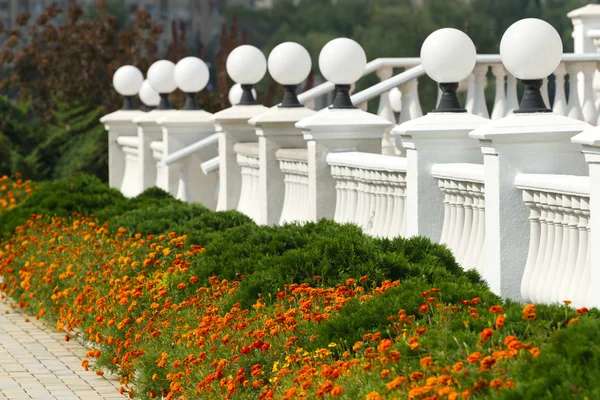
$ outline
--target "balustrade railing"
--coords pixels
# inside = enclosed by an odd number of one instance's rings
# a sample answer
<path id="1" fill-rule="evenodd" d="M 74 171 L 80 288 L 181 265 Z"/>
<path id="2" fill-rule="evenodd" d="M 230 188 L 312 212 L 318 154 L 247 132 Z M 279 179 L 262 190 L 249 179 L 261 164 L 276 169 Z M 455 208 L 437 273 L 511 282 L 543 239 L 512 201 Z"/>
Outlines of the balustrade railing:
<path id="1" fill-rule="evenodd" d="M 157 168 L 156 177 L 156 182 L 155 186 L 164 190 L 168 191 L 166 176 L 166 170 L 164 160 L 164 143 L 161 141 L 154 141 L 149 145 L 152 152 L 153 157 L 156 163 L 156 170 Z"/>
<path id="2" fill-rule="evenodd" d="M 485 238 L 485 190 L 483 165 L 475 164 L 437 164 L 432 167 L 432 175 L 437 179 L 440 189 L 444 195 L 444 218 L 441 238 L 440 242 L 446 244 L 453 252 L 458 262 L 466 269 L 475 269 L 482 271 L 484 264 L 484 253 L 483 249 Z"/>
<path id="3" fill-rule="evenodd" d="M 125 156 L 125 164 L 123 174 L 123 178 L 120 190 L 123 195 L 127 197 L 133 197 L 139 194 L 140 190 L 139 185 L 139 176 L 141 167 L 139 161 L 139 141 L 137 136 L 121 136 L 117 138 L 117 142 Z"/>
<path id="4" fill-rule="evenodd" d="M 524 174 L 517 176 L 516 184 L 523 192 L 523 200 L 530 209 L 530 218 L 529 253 L 521 284 L 521 293 L 524 300 L 537 303 L 553 303 L 568 300 L 579 306 L 586 305 L 591 276 L 589 255 L 590 187 L 589 177 L 561 175 Z"/>
<path id="5" fill-rule="evenodd" d="M 406 159 L 399 157 L 357 152 L 345 152 L 341 153 L 330 153 L 327 157 L 327 162 L 331 167 L 331 173 L 336 182 L 336 203 L 334 220 L 341 223 L 355 223 L 373 236 L 388 237 L 403 236 L 406 231 Z"/>
<path id="6" fill-rule="evenodd" d="M 281 170 L 284 175 L 285 190 L 284 195 L 284 202 L 279 224 L 307 222 L 310 219 L 308 197 L 308 158 L 306 149 L 294 149 L 282 148 L 277 150 L 276 155 Z"/>
<path id="7" fill-rule="evenodd" d="M 258 143 L 236 143 L 234 146 L 234 151 L 237 155 L 237 162 L 241 171 L 241 188 L 239 201 L 237 210 L 247 215 L 254 220 L 258 220 L 260 211 L 258 201 L 259 171 L 259 162 Z"/>

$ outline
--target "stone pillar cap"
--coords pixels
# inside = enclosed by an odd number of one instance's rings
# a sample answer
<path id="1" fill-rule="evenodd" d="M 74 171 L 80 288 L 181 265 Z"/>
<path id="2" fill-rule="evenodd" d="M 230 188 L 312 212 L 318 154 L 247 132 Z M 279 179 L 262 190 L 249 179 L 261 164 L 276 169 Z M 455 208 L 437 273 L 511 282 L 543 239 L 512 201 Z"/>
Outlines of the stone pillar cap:
<path id="1" fill-rule="evenodd" d="M 214 124 L 214 114 L 207 112 L 203 110 L 179 110 L 175 112 L 163 117 L 157 121 L 158 124 L 163 125 L 169 125 L 173 126 L 184 125 L 209 124 Z"/>
<path id="2" fill-rule="evenodd" d="M 483 125 L 490 123 L 491 120 L 469 113 L 435 112 L 431 112 L 426 115 L 412 120 L 407 121 L 395 127 L 392 131 L 395 135 L 409 135 L 429 132 L 439 134 L 445 131 L 471 131 Z"/>
<path id="3" fill-rule="evenodd" d="M 114 112 L 103 116 L 100 120 L 101 123 L 120 122 L 131 122 L 138 117 L 145 114 L 145 112 L 138 110 L 118 110 Z"/>
<path id="4" fill-rule="evenodd" d="M 217 122 L 247 122 L 249 119 L 268 111 L 268 108 L 262 105 L 257 104 L 255 105 L 236 105 L 218 112 L 214 114 L 214 120 Z"/>
<path id="5" fill-rule="evenodd" d="M 258 115 L 252 118 L 248 121 L 250 125 L 259 126 L 285 124 L 290 124 L 295 123 L 303 119 L 311 116 L 317 113 L 316 111 L 305 107 L 282 107 L 276 106 L 269 109 L 264 113 Z"/>
<path id="6" fill-rule="evenodd" d="M 385 129 L 393 125 L 393 123 L 377 115 L 366 112 L 359 109 L 340 109 L 326 108 L 313 115 L 303 119 L 295 124 L 296 128 L 302 129 L 304 132 L 305 139 L 361 139 L 382 138 Z"/>
<path id="7" fill-rule="evenodd" d="M 591 127 L 585 130 L 573 137 L 572 136 L 571 142 L 577 144 L 589 146 L 596 146 L 600 147 L 600 126 L 596 127 Z"/>
<path id="8" fill-rule="evenodd" d="M 493 121 L 472 131 L 469 136 L 476 139 L 509 142 L 540 142 L 550 140 L 554 138 L 563 137 L 567 134 L 575 135 L 591 127 L 591 125 L 578 120 L 553 113 L 527 113 L 523 114 L 511 114 L 504 118 Z"/>
<path id="9" fill-rule="evenodd" d="M 133 122 L 139 125 L 143 125 L 147 124 L 158 123 L 159 120 L 163 118 L 171 115 L 177 112 L 177 110 L 170 109 L 168 110 L 160 110 L 156 109 L 145 113 L 144 113 L 138 117 L 133 120 Z"/>
<path id="10" fill-rule="evenodd" d="M 571 19 L 580 18 L 587 18 L 600 17 L 600 4 L 589 4 L 587 5 L 573 10 L 567 14 L 567 17 Z"/>

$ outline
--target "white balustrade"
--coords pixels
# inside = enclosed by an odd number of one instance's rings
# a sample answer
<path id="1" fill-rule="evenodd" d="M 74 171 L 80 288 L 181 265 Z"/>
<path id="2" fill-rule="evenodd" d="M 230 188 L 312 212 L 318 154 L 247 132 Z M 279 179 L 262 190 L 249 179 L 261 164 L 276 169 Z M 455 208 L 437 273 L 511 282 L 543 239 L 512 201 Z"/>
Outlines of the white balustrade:
<path id="1" fill-rule="evenodd" d="M 150 143 L 150 148 L 152 152 L 153 157 L 156 163 L 156 181 L 155 186 L 166 191 L 168 191 L 166 175 L 166 171 L 165 164 L 163 159 L 164 155 L 164 141 L 154 141 Z"/>
<path id="2" fill-rule="evenodd" d="M 523 174 L 517 176 L 515 183 L 523 192 L 523 200 L 530 209 L 529 220 L 530 224 L 529 247 L 527 262 L 521 284 L 521 294 L 525 301 L 539 303 L 554 303 L 569 300 L 579 306 L 586 305 L 586 298 L 591 277 L 588 242 L 590 214 L 590 182 L 588 177 L 561 175 Z"/>
<path id="3" fill-rule="evenodd" d="M 124 169 L 120 190 L 123 195 L 127 197 L 136 197 L 141 191 L 139 179 L 139 170 L 140 166 L 139 159 L 139 141 L 137 136 L 120 136 L 116 139 L 116 143 L 120 146 L 121 150 L 124 155 Z"/>
<path id="4" fill-rule="evenodd" d="M 355 223 L 373 236 L 390 237 L 403 236 L 406 231 L 406 159 L 399 157 L 357 152 L 328 153 L 327 162 L 331 168 L 331 173 L 336 183 L 336 203 L 334 220 L 341 223 Z"/>
<path id="5" fill-rule="evenodd" d="M 236 143 L 233 149 L 237 156 L 237 162 L 240 168 L 241 174 L 241 183 L 240 196 L 237 210 L 245 214 L 257 222 L 260 212 L 258 199 L 259 181 L 259 158 L 258 143 Z"/>
<path id="6" fill-rule="evenodd" d="M 555 78 L 555 94 L 554 101 L 552 109 L 554 113 L 565 116 L 567 115 L 568 109 L 566 97 L 565 92 L 565 77 L 567 70 L 564 62 L 559 64 L 559 67 L 555 70 L 554 74 Z"/>
<path id="7" fill-rule="evenodd" d="M 276 153 L 276 158 L 279 162 L 280 168 L 284 176 L 285 189 L 284 194 L 284 201 L 279 224 L 294 223 L 304 222 L 310 220 L 309 209 L 308 186 L 308 155 L 306 149 L 297 149 L 279 148 Z"/>
<path id="8" fill-rule="evenodd" d="M 480 271 L 484 268 L 483 249 L 485 237 L 485 196 L 484 173 L 483 165 L 477 164 L 459 163 L 457 164 L 435 164 L 432 168 L 431 174 L 437 179 L 440 189 L 444 195 L 444 218 L 442 234 L 440 242 L 446 244 L 453 252 L 458 262 L 466 269 L 476 269 Z"/>

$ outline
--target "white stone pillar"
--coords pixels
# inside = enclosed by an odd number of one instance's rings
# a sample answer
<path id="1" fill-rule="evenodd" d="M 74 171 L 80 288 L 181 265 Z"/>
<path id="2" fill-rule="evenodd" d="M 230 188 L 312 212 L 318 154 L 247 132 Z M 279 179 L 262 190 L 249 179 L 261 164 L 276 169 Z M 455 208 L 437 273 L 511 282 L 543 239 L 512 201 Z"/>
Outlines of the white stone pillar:
<path id="1" fill-rule="evenodd" d="M 219 197 L 217 207 L 217 211 L 233 210 L 237 208 L 240 196 L 241 182 L 241 171 L 237 161 L 237 156 L 233 149 L 234 145 L 239 142 L 252 142 L 256 143 L 257 139 L 254 127 L 248 123 L 249 119 L 254 117 L 267 111 L 268 109 L 261 105 L 236 105 L 214 114 L 215 124 L 216 130 L 219 135 Z"/>
<path id="2" fill-rule="evenodd" d="M 517 300 L 521 299 L 520 287 L 527 259 L 529 240 L 529 210 L 522 198 L 522 193 L 514 184 L 516 176 L 521 173 L 586 175 L 586 165 L 580 153 L 580 147 L 571 143 L 570 138 L 590 125 L 583 122 L 551 113 L 525 113 L 523 114 L 512 114 L 502 119 L 494 121 L 471 132 L 470 136 L 479 140 L 484 158 L 485 182 L 485 218 L 486 240 L 484 249 L 486 262 L 482 274 L 492 290 L 503 297 Z"/>
<path id="3" fill-rule="evenodd" d="M 596 127 L 584 131 L 572 138 L 572 142 L 583 146 L 583 153 L 587 162 L 589 167 L 590 189 L 590 219 L 589 223 L 590 229 L 589 235 L 590 251 L 589 255 L 591 268 L 591 277 L 587 294 L 587 301 L 584 305 L 589 308 L 594 307 L 600 307 L 600 274 L 600 246 L 597 245 L 600 239 L 600 218 L 596 217 L 600 214 L 600 127 Z"/>
<path id="4" fill-rule="evenodd" d="M 121 190 L 125 171 L 125 160 L 126 156 L 117 142 L 117 138 L 121 136 L 128 136 L 133 137 L 137 136 L 137 125 L 132 121 L 145 113 L 138 110 L 120 110 L 103 116 L 100 121 L 108 132 L 108 157 L 109 179 L 109 186 Z M 141 187 L 140 190 L 136 190 L 137 193 L 141 192 Z"/>
<path id="5" fill-rule="evenodd" d="M 334 218 L 336 199 L 335 182 L 331 174 L 331 170 L 326 161 L 327 155 L 331 152 L 356 151 L 381 154 L 381 141 L 385 131 L 393 124 L 385 119 L 358 109 L 337 109 L 327 108 L 312 116 L 297 122 L 296 127 L 302 129 L 307 144 L 308 156 L 309 213 L 309 220 L 316 221 L 322 218 Z"/>
<path id="6" fill-rule="evenodd" d="M 153 156 L 153 151 L 151 148 L 151 142 L 162 140 L 162 128 L 158 123 L 158 121 L 177 112 L 178 111 L 170 109 L 166 110 L 155 109 L 136 118 L 133 122 L 137 124 L 138 128 L 139 150 L 139 175 L 141 191 L 155 186 L 157 179 L 157 163 Z"/>
<path id="7" fill-rule="evenodd" d="M 468 137 L 469 132 L 478 127 L 489 122 L 489 120 L 470 113 L 431 112 L 422 117 L 397 126 L 393 131 L 406 149 L 407 169 L 407 236 L 420 235 L 428 237 L 434 241 L 439 241 L 442 233 L 444 214 L 444 195 L 440 189 L 438 183 L 431 174 L 431 167 L 437 163 L 483 163 L 477 141 Z"/>
<path id="8" fill-rule="evenodd" d="M 215 194 L 217 174 L 208 175 L 202 174 L 201 163 L 213 158 L 217 153 L 209 153 L 202 152 L 190 156 L 183 162 L 164 166 L 165 184 L 167 191 L 175 197 L 181 192 L 186 195 L 187 201 L 200 203 L 211 209 L 216 209 Z M 180 110 L 167 117 L 161 119 L 157 122 L 162 128 L 163 152 L 163 160 L 174 153 L 215 133 L 214 119 L 213 114 L 202 110 Z M 183 193 L 180 184 L 186 187 Z"/>
<path id="9" fill-rule="evenodd" d="M 276 155 L 277 150 L 281 148 L 305 148 L 306 146 L 301 130 L 295 127 L 297 121 L 315 114 L 316 112 L 305 107 L 285 107 L 275 106 L 264 113 L 250 119 L 249 123 L 255 127 L 259 145 L 259 204 L 260 210 L 258 223 L 272 225 L 279 223 L 285 198 L 285 188 L 284 175 L 280 168 Z"/>

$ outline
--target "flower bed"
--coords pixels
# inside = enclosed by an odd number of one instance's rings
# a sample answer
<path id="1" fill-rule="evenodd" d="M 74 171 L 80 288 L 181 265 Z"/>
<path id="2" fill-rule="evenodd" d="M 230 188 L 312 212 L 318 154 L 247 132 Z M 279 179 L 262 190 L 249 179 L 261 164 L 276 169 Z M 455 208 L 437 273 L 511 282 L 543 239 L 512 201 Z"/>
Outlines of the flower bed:
<path id="1" fill-rule="evenodd" d="M 18 173 L 14 180 L 6 176 L 0 176 L 0 213 L 4 211 L 11 210 L 18 206 L 20 202 L 32 193 L 35 187 L 30 180 L 23 180 Z"/>
<path id="2" fill-rule="evenodd" d="M 425 398 L 432 399 L 485 398 L 595 398 L 600 370 L 600 351 L 595 344 L 600 326 L 596 310 L 573 310 L 566 305 L 536 306 L 499 301 L 473 273 L 463 273 L 443 248 L 420 238 L 387 240 L 363 236 L 357 228 L 327 222 L 277 228 L 259 227 L 236 213 L 214 213 L 200 207 L 181 204 L 156 192 L 129 201 L 118 199 L 120 207 L 105 223 L 93 217 L 33 217 L 17 228 L 0 248 L 0 274 L 4 279 L 1 289 L 26 312 L 47 319 L 66 332 L 65 339 L 81 334 L 94 345 L 81 367 L 100 373 L 109 370 L 120 374 L 123 388 L 133 398 L 304 398 Z M 109 206 L 99 199 L 97 211 L 109 216 Z M 22 212 L 15 208 L 7 218 L 16 219 Z"/>

